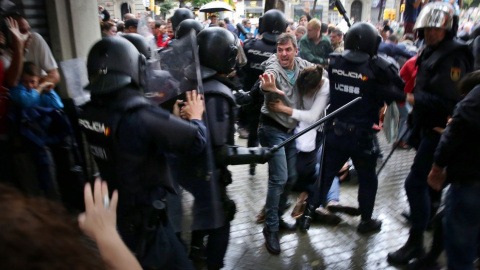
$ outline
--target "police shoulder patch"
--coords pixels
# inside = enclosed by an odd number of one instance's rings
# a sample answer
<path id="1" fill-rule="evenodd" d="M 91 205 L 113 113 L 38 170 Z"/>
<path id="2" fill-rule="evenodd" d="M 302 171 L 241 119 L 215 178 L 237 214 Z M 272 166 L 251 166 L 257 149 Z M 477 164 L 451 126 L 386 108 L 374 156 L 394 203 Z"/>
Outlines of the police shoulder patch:
<path id="1" fill-rule="evenodd" d="M 458 81 L 460 79 L 461 73 L 461 68 L 457 67 L 451 67 L 451 71 L 450 76 L 452 81 Z"/>

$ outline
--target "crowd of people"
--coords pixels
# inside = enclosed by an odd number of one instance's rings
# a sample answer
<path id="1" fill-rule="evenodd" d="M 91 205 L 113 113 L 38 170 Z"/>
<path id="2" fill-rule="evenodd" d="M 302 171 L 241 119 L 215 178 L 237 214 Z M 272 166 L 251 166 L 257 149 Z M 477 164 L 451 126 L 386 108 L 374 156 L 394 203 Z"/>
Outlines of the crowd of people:
<path id="1" fill-rule="evenodd" d="M 57 64 L 43 36 L 31 31 L 27 17 L 16 13 L 3 14 L 0 38 L 0 80 L 2 84 L 0 107 L 0 207 L 3 211 L 0 253 L 0 269 L 62 268 L 61 262 L 71 268 L 108 269 L 222 269 L 228 245 L 231 221 L 235 218 L 236 206 L 226 190 L 233 180 L 228 166 L 249 164 L 249 175 L 256 175 L 256 163 L 268 163 L 268 187 L 264 205 L 257 217 L 257 222 L 262 223 L 266 249 L 274 255 L 282 252 L 278 231 L 307 231 L 313 219 L 330 225 L 342 222 L 338 212 L 361 217 L 357 230 L 361 235 L 381 231 L 382 221 L 373 215 L 378 183 L 375 168 L 382 155 L 377 138 L 385 108 L 397 112 L 394 121 L 398 131 L 391 136 L 392 149 L 416 149 L 416 156 L 404 185 L 410 209 L 404 213 L 411 226 L 407 242 L 399 249 L 388 254 L 388 263 L 419 269 L 435 266 L 441 251 L 445 248 L 449 269 L 471 269 L 479 253 L 480 225 L 480 172 L 476 169 L 480 156 L 479 95 L 478 50 L 477 9 L 459 12 L 452 3 L 407 1 L 403 24 L 384 21 L 375 26 L 367 22 L 356 22 L 347 30 L 341 25 L 332 25 L 311 17 L 308 11 L 297 22 L 289 21 L 280 10 L 269 10 L 260 18 L 258 27 L 253 27 L 247 18 L 236 27 L 228 18 L 221 20 L 214 14 L 205 22 L 198 21 L 190 9 L 180 8 L 166 21 L 126 13 L 122 21 L 114 20 L 103 7 L 98 7 L 102 39 L 92 46 L 87 61 L 90 101 L 74 116 L 62 113 L 70 103 L 58 96 L 55 89 L 60 80 Z M 191 243 L 185 243 L 182 232 L 182 190 L 194 195 Z M 348 173 L 358 181 L 358 207 L 342 205 L 339 200 L 340 184 Z M 292 189 L 301 192 L 290 215 L 297 221 L 292 225 L 283 219 Z M 424 234 L 429 226 L 433 226 L 434 238 L 429 252 L 425 253 Z M 103 181 L 90 179 L 84 159 L 95 159 L 93 170 Z M 247 140 L 247 147 L 235 146 L 236 129 Z M 444 188 L 448 188 L 444 209 L 439 211 Z M 308 126 L 327 116 L 327 121 L 313 128 Z M 89 153 L 82 152 L 76 143 L 88 145 Z M 54 231 L 58 241 L 43 238 Z M 305 132 L 295 140 L 287 141 L 294 133 Z M 78 224 L 72 223 L 71 215 L 78 215 Z M 191 48 L 193 37 L 199 52 Z"/>

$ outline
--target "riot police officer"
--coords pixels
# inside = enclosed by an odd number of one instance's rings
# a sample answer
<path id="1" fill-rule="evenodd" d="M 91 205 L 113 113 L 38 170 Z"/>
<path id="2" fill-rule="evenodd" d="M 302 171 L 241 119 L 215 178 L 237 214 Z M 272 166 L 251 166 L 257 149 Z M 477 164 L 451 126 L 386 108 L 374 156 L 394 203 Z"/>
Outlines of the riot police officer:
<path id="1" fill-rule="evenodd" d="M 283 13 L 278 10 L 273 9 L 266 12 L 259 20 L 259 33 L 262 37 L 259 39 L 247 39 L 244 44 L 243 49 L 247 59 L 247 64 L 240 70 L 243 77 L 243 89 L 250 91 L 259 77 L 264 72 L 260 64 L 268 59 L 271 55 L 276 53 L 276 40 L 278 36 L 286 31 L 287 22 Z M 250 103 L 243 106 L 240 112 L 241 121 L 244 122 L 249 133 L 247 143 L 248 147 L 253 147 L 258 146 L 258 138 L 257 131 L 259 123 L 260 110 L 263 103 L 263 95 L 256 93 L 255 90 L 250 92 L 251 98 Z M 255 164 L 251 164 L 250 173 L 252 176 L 255 171 Z"/>
<path id="2" fill-rule="evenodd" d="M 372 218 L 374 205 L 378 182 L 375 170 L 379 149 L 375 148 L 373 125 L 379 121 L 379 116 L 378 112 L 385 102 L 404 101 L 403 83 L 394 64 L 381 57 L 377 56 L 377 48 L 381 39 L 376 29 L 368 23 L 357 23 L 350 28 L 346 35 L 345 42 L 345 51 L 341 54 L 331 54 L 328 71 L 330 82 L 330 107 L 327 111 L 331 112 L 357 97 L 362 97 L 361 101 L 338 115 L 335 119 L 328 121 L 325 126 L 325 148 L 321 176 L 320 187 L 309 196 L 305 212 L 299 221 L 301 229 L 308 229 L 313 211 L 321 204 L 325 205 L 326 198 L 334 177 L 350 156 L 358 173 L 359 186 L 358 197 L 359 207 L 361 214 L 361 221 L 357 228 L 359 233 L 366 233 L 376 231 L 381 228 L 381 221 Z"/>
<path id="3" fill-rule="evenodd" d="M 173 116 L 143 97 L 141 90 L 144 84 L 145 74 L 145 57 L 126 39 L 119 37 L 107 37 L 94 44 L 89 53 L 87 66 L 90 82 L 86 89 L 91 91 L 91 101 L 85 105 L 79 123 L 87 138 L 92 155 L 94 156 L 102 177 L 111 186 L 119 191 L 118 218 L 118 229 L 127 246 L 136 254 L 137 258 L 145 269 L 193 269 L 184 249 L 173 232 L 166 217 L 165 206 L 165 194 L 173 188 L 166 160 L 166 152 L 190 152 L 194 154 L 202 152 L 206 144 L 206 129 L 201 120 L 203 109 L 203 101 L 194 93 L 189 94 L 185 108 L 189 113 L 189 122 Z"/>
<path id="4" fill-rule="evenodd" d="M 176 32 L 178 27 L 181 22 L 187 19 L 193 19 L 195 18 L 193 12 L 190 10 L 186 8 L 180 8 L 175 11 L 173 16 L 171 17 L 172 27 L 174 31 L 175 32 Z"/>
<path id="5" fill-rule="evenodd" d="M 433 2 L 426 5 L 418 16 L 414 29 L 419 30 L 419 35 L 424 37 L 425 48 L 419 56 L 416 63 L 418 67 L 415 87 L 412 94 L 408 94 L 407 101 L 413 106 L 412 123 L 412 129 L 408 144 L 418 149 L 410 172 L 405 181 L 405 187 L 410 209 L 410 221 L 411 227 L 406 244 L 396 251 L 388 254 L 389 263 L 407 264 L 410 260 L 423 255 L 423 235 L 430 218 L 431 208 L 430 195 L 428 191 L 427 177 L 433 162 L 434 153 L 440 139 L 440 134 L 432 129 L 436 127 L 445 128 L 448 118 L 452 115 L 454 107 L 461 97 L 456 90 L 457 82 L 473 68 L 473 57 L 467 45 L 454 40 L 458 26 L 458 18 L 455 14 L 454 8 L 450 4 L 441 2 Z"/>
<path id="6" fill-rule="evenodd" d="M 192 29 L 194 30 L 197 35 L 204 27 L 202 23 L 196 20 L 192 19 L 186 19 L 179 23 L 175 33 L 175 39 L 179 39 L 188 34 L 189 34 Z"/>
<path id="7" fill-rule="evenodd" d="M 182 158 L 177 162 L 184 162 L 176 165 L 183 169 L 188 165 L 190 170 L 181 169 L 176 171 L 178 178 L 187 179 L 193 183 L 199 183 L 203 186 L 192 187 L 186 187 L 187 190 L 193 190 L 195 198 L 194 215 L 190 257 L 195 260 L 200 259 L 199 252 L 204 250 L 204 255 L 208 269 L 219 269 L 223 267 L 223 260 L 228 246 L 230 226 L 230 222 L 234 217 L 236 207 L 233 201 L 228 198 L 226 186 L 232 182 L 231 174 L 227 168 L 228 164 L 247 164 L 253 162 L 265 163 L 268 158 L 268 151 L 259 148 L 249 149 L 234 146 L 234 110 L 236 106 L 235 99 L 232 92 L 233 83 L 226 77 L 234 68 L 236 63 L 238 50 L 237 43 L 237 37 L 226 29 L 218 27 L 212 27 L 201 31 L 197 36 L 199 51 L 200 66 L 206 106 L 206 117 L 208 125 L 209 143 L 208 148 L 202 157 L 194 160 L 186 160 Z M 196 84 L 196 72 L 190 72 L 187 67 L 186 76 L 190 84 Z M 206 205 L 206 203 L 213 202 L 219 199 L 223 213 L 213 212 L 218 210 L 218 205 Z M 208 244 L 204 247 L 204 236 L 208 236 Z M 202 193 L 198 192 L 202 188 Z M 208 184 L 209 188 L 204 187 Z"/>

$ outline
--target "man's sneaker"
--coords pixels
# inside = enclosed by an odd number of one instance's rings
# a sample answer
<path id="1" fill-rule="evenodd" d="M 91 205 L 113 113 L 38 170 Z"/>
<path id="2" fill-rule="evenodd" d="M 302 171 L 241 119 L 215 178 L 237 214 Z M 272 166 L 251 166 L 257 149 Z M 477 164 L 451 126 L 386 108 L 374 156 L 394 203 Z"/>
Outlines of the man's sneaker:
<path id="1" fill-rule="evenodd" d="M 375 219 L 372 219 L 368 220 L 362 220 L 358 226 L 357 229 L 358 232 L 363 234 L 368 233 L 380 231 L 381 229 L 382 222 L 379 220 Z"/>
<path id="2" fill-rule="evenodd" d="M 407 243 L 408 244 L 406 244 L 398 250 L 394 252 L 388 253 L 387 260 L 389 263 L 394 264 L 408 264 L 412 259 L 417 258 L 423 256 L 424 252 L 423 246 L 412 245 Z"/>
<path id="3" fill-rule="evenodd" d="M 347 214 L 351 216 L 358 216 L 360 215 L 360 211 L 359 208 L 341 205 L 339 202 L 334 201 L 330 201 L 327 206 L 327 208 L 330 212 L 335 213 L 343 213 Z"/>
<path id="4" fill-rule="evenodd" d="M 263 230 L 263 234 L 265 239 L 265 245 L 268 251 L 273 254 L 278 254 L 281 252 L 279 240 L 278 236 L 278 232 L 274 232 L 269 230 L 267 226 L 265 226 Z"/>

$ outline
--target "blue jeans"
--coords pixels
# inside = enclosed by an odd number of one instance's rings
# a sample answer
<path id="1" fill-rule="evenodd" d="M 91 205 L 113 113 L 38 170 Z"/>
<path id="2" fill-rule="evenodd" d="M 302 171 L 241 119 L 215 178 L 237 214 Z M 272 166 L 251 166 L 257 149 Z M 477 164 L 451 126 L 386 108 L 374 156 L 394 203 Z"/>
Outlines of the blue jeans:
<path id="1" fill-rule="evenodd" d="M 427 227 L 430 218 L 431 206 L 429 187 L 427 183 L 427 178 L 432 166 L 434 153 L 439 141 L 440 135 L 431 132 L 426 135 L 422 135 L 410 172 L 405 181 L 405 187 L 411 213 L 411 230 L 419 233 L 423 233 Z"/>
<path id="2" fill-rule="evenodd" d="M 280 215 L 285 206 L 289 191 L 295 182 L 297 177 L 296 166 L 296 154 L 297 150 L 294 140 L 278 151 L 277 151 L 269 161 L 269 180 L 265 207 L 266 219 L 266 225 L 270 231 L 278 231 Z M 258 132 L 260 144 L 264 147 L 272 147 L 281 143 L 291 136 L 294 132 L 288 133 L 284 132 L 274 127 L 261 124 Z"/>
<path id="3" fill-rule="evenodd" d="M 478 254 L 480 230 L 480 186 L 465 186 L 456 184 L 452 184 L 448 192 L 446 202 L 444 220 L 443 218 L 444 230 L 445 248 L 448 261 L 448 269 L 459 269 L 466 270 L 473 269 L 473 263 Z"/>
<path id="4" fill-rule="evenodd" d="M 329 191 L 327 195 L 327 203 L 331 201 L 339 202 L 340 184 L 339 177 L 337 176 L 335 176 Z"/>
<path id="5" fill-rule="evenodd" d="M 326 201 L 327 203 L 331 201 L 339 202 L 340 185 L 340 181 L 338 176 L 335 176 L 332 183 L 327 195 L 327 199 Z M 319 173 L 320 173 L 320 165 L 321 164 L 317 163 L 315 169 L 316 169 L 315 176 L 313 177 L 317 178 Z M 322 149 L 320 149 L 324 146 L 321 146 L 318 152 L 321 153 L 322 151 Z M 320 160 L 320 154 L 318 157 L 318 160 Z"/>
<path id="6" fill-rule="evenodd" d="M 328 191 L 327 198 L 327 203 L 331 201 L 339 202 L 340 200 L 340 180 L 337 175 L 333 180 L 332 185 Z M 317 178 L 319 173 L 320 173 L 320 164 L 317 163 L 317 166 L 315 166 L 315 170 L 316 170 L 315 174 L 315 178 Z"/>

